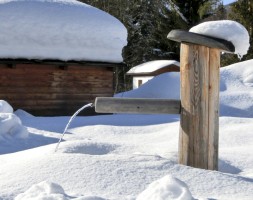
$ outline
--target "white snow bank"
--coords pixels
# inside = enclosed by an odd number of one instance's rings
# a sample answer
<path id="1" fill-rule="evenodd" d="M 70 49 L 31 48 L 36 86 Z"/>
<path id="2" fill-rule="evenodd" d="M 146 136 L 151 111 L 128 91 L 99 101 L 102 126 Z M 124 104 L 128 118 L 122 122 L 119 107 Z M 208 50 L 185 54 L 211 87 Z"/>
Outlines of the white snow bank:
<path id="1" fill-rule="evenodd" d="M 221 69 L 221 77 L 220 100 L 220 111 L 222 115 L 230 116 L 245 117 L 253 117 L 253 78 L 252 80 L 253 74 L 253 60 L 249 60 L 247 61 L 241 62 L 222 68 Z"/>
<path id="2" fill-rule="evenodd" d="M 20 194 L 14 199 L 17 200 L 44 200 L 48 199 L 53 200 L 67 200 L 66 196 L 65 198 L 65 193 L 63 188 L 60 185 L 53 183 L 45 181 L 44 181 L 40 183 L 32 186 L 25 192 L 21 194 Z"/>
<path id="3" fill-rule="evenodd" d="M 27 128 L 23 126 L 20 119 L 15 114 L 11 113 L 0 113 L 0 140 L 2 140 L 12 138 L 24 138 L 28 137 L 28 133 Z"/>
<path id="4" fill-rule="evenodd" d="M 176 72 L 169 72 L 157 76 L 139 87 L 139 88 L 126 92 L 116 94 L 115 97 L 143 98 L 164 98 L 179 99 L 180 97 L 180 86 L 179 81 L 180 77 L 180 73 Z"/>
<path id="5" fill-rule="evenodd" d="M 0 113 L 13 113 L 13 109 L 11 105 L 7 102 L 4 100 L 0 100 Z"/>
<path id="6" fill-rule="evenodd" d="M 154 60 L 156 61 L 151 61 L 143 63 L 132 68 L 127 72 L 130 73 L 146 73 L 153 72 L 167 66 L 171 65 L 175 65 L 179 67 L 180 67 L 180 63 L 178 61 L 172 60 Z"/>
<path id="7" fill-rule="evenodd" d="M 223 116 L 250 117 L 253 117 L 253 59 L 246 61 L 237 63 L 220 69 L 221 78 L 220 83 L 220 115 Z M 125 92 L 116 94 L 115 97 L 143 98 L 159 98 L 180 99 L 180 73 L 176 72 L 168 72 L 155 77 L 146 83 L 140 86 L 139 88 Z"/>
<path id="8" fill-rule="evenodd" d="M 114 62 L 122 62 L 122 49 L 127 43 L 127 33 L 126 29 L 120 21 L 107 13 L 88 5 L 77 1 L 71 0 L 5 0 L 0 2 L 0 58 L 13 58 L 42 59 L 79 60 Z"/>
<path id="9" fill-rule="evenodd" d="M 62 186 L 58 185 L 58 184 L 47 181 L 44 181 L 37 184 L 33 185 L 25 192 L 18 195 L 14 200 L 72 200 L 70 199 L 79 200 L 107 200 L 100 197 L 95 196 L 77 197 L 68 196 L 65 192 Z"/>
<path id="10" fill-rule="evenodd" d="M 21 109 L 17 109 L 14 113 L 16 115 L 21 118 L 28 118 L 35 117 L 33 115 Z"/>
<path id="11" fill-rule="evenodd" d="M 21 121 L 20 118 L 13 113 L 13 109 L 11 105 L 6 101 L 4 100 L 0 100 L 0 141 L 3 140 L 13 138 L 25 138 L 28 136 L 28 132 L 27 128 L 23 126 Z"/>
<path id="12" fill-rule="evenodd" d="M 218 21 L 211 21 L 205 22 L 191 28 L 189 31 L 192 32 L 201 34 L 218 38 L 226 40 L 232 42 L 235 47 L 235 51 L 234 53 L 241 57 L 246 54 L 248 50 L 250 45 L 249 42 L 249 36 L 248 32 L 245 28 L 244 26 L 237 22 L 229 20 L 222 20 Z"/>
<path id="13" fill-rule="evenodd" d="M 148 188 L 139 195 L 136 200 L 168 200 L 166 199 L 175 200 L 193 200 L 193 198 L 190 191 L 189 190 L 187 185 L 183 182 L 169 175 L 168 174 L 167 176 L 155 181 L 148 186 Z"/>

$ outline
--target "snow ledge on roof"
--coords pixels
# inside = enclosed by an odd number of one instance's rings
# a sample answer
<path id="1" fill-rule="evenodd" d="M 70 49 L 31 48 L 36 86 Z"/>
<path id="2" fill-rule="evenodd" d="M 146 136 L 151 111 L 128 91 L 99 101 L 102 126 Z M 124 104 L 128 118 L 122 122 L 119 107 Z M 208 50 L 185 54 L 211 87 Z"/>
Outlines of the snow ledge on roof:
<path id="1" fill-rule="evenodd" d="M 70 60 L 77 60 L 109 62 L 117 63 L 122 62 L 122 49 L 127 43 L 127 30 L 119 20 L 105 12 L 83 3 L 73 0 L 2 0 L 0 4 L 0 58 L 7 58 L 16 59 L 20 58 L 33 59 L 57 59 L 65 61 Z"/>
<path id="2" fill-rule="evenodd" d="M 132 68 L 126 73 L 130 74 L 147 73 L 153 72 L 160 69 L 165 67 L 167 66 L 174 65 L 180 67 L 180 63 L 178 61 L 172 60 L 154 60 L 156 61 L 151 61 L 143 63 Z"/>

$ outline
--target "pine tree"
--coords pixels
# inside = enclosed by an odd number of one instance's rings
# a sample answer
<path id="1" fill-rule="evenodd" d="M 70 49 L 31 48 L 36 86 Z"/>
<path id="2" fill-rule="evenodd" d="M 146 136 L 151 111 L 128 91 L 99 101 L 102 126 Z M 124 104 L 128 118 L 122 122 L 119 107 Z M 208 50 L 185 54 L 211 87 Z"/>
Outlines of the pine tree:
<path id="1" fill-rule="evenodd" d="M 201 22 L 206 20 L 206 18 L 208 18 L 216 14 L 215 11 L 217 11 L 217 8 L 222 5 L 222 1 L 220 0 L 172 0 L 178 7 L 181 13 L 188 19 L 188 23 L 189 27 L 190 28 L 195 25 Z"/>
<path id="2" fill-rule="evenodd" d="M 128 45 L 123 50 L 123 55 L 124 61 L 127 65 L 127 68 L 117 71 L 117 81 L 119 86 L 117 90 L 122 90 L 121 86 L 125 85 L 125 79 L 124 75 L 127 70 L 134 66 L 147 61 L 161 59 L 179 59 L 179 44 L 167 39 L 167 34 L 173 29 L 186 29 L 186 23 L 172 5 L 170 0 L 82 0 L 82 1 L 107 12 L 119 19 L 126 27 L 128 31 Z M 124 84 L 121 84 L 122 80 L 124 80 Z"/>

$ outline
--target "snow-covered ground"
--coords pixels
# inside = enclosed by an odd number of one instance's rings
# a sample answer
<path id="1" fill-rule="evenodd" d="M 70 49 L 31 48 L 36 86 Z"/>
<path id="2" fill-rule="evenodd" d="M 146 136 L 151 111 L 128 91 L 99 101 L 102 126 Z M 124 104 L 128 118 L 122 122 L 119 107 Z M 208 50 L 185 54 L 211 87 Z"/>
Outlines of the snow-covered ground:
<path id="1" fill-rule="evenodd" d="M 44 199 L 57 200 L 67 199 L 90 200 L 158 200 L 177 199 L 183 200 L 192 199 L 253 200 L 253 194 L 253 59 L 226 67 L 221 69 L 220 113 L 219 171 L 212 171 L 194 168 L 177 164 L 177 156 L 179 121 L 179 115 L 139 115 L 121 114 L 85 117 L 78 117 L 73 120 L 56 153 L 55 151 L 56 145 L 70 117 L 35 117 L 21 110 L 12 113 L 12 109 L 4 101 L 0 103 L 1 116 L 7 113 L 16 119 L 20 119 L 21 124 L 16 120 L 20 127 L 26 127 L 30 135 L 20 134 L 25 137 L 16 137 L 9 132 L 2 133 L 0 141 L 0 200 L 40 200 Z M 136 90 L 124 93 L 125 96 L 165 97 L 178 98 L 178 91 L 179 77 L 177 73 L 168 73 L 151 80 Z M 1 132 L 6 128 L 4 118 L 0 118 Z M 168 85 L 163 87 L 159 85 Z"/>

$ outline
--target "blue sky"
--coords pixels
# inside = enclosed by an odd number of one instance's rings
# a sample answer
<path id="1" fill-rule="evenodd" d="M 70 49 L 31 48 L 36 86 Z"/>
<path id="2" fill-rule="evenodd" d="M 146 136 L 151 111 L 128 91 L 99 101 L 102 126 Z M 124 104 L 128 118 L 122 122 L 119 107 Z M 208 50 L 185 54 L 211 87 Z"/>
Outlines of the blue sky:
<path id="1" fill-rule="evenodd" d="M 225 5 L 236 1 L 237 0 L 223 0 L 223 4 Z"/>

